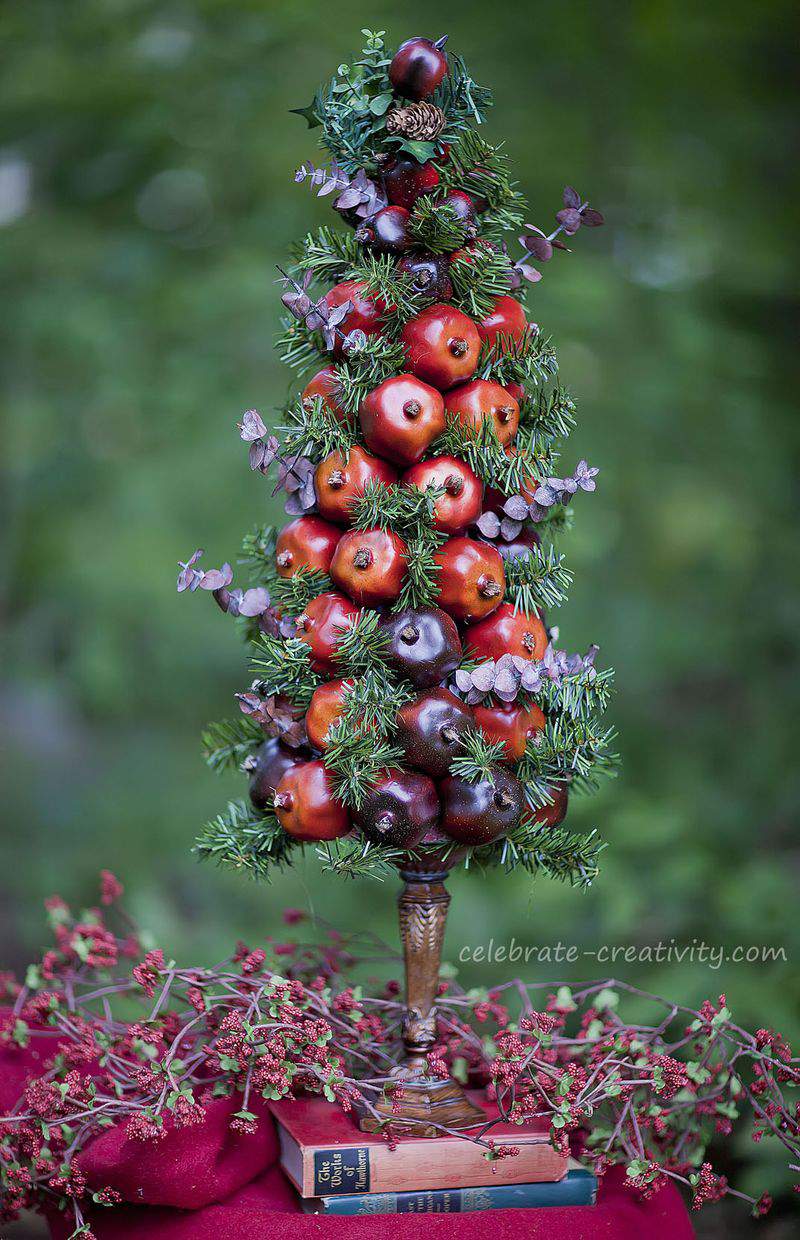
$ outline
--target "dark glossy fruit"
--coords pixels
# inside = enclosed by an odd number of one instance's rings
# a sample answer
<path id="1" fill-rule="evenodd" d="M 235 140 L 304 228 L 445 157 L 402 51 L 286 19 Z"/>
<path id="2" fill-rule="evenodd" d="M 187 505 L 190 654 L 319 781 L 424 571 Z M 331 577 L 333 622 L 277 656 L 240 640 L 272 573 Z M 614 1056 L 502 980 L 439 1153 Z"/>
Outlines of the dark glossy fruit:
<path id="1" fill-rule="evenodd" d="M 332 674 L 336 672 L 335 654 L 348 627 L 354 623 L 361 611 L 350 599 L 339 593 L 331 591 L 319 595 L 308 603 L 303 612 L 296 620 L 297 636 L 308 643 L 312 656 L 312 666 L 316 671 Z"/>
<path id="2" fill-rule="evenodd" d="M 449 190 L 440 201 L 450 207 L 458 220 L 467 226 L 467 237 L 473 237 L 477 231 L 476 224 L 476 209 L 472 198 L 465 192 L 458 190 Z"/>
<path id="3" fill-rule="evenodd" d="M 522 339 L 528 327 L 528 323 L 524 310 L 518 301 L 510 295 L 504 294 L 497 298 L 491 311 L 477 325 L 482 340 L 490 344 L 495 344 L 499 335 L 507 336 L 518 342 Z"/>
<path id="4" fill-rule="evenodd" d="M 323 460 L 314 473 L 318 507 L 321 515 L 328 520 L 347 525 L 351 519 L 351 506 L 354 500 L 363 495 L 367 482 L 382 482 L 389 486 L 397 480 L 397 472 L 390 464 L 369 454 L 359 447 L 354 445 L 346 456 L 336 451 Z"/>
<path id="5" fill-rule="evenodd" d="M 403 327 L 402 338 L 410 368 L 417 377 L 443 391 L 470 379 L 475 371 L 480 353 L 481 341 L 475 324 L 462 312 L 444 303 L 438 303 L 427 308 Z"/>
<path id="6" fill-rule="evenodd" d="M 498 659 L 506 653 L 529 659 L 539 660 L 543 657 L 548 641 L 546 629 L 539 617 L 519 611 L 515 614 L 513 605 L 503 602 L 492 615 L 466 629 L 465 643 L 481 660 Z"/>
<path id="7" fill-rule="evenodd" d="M 433 164 L 429 162 L 422 164 L 410 157 L 400 156 L 383 173 L 383 184 L 389 203 L 403 207 L 410 211 L 419 197 L 432 192 L 439 183 L 439 173 Z"/>
<path id="8" fill-rule="evenodd" d="M 391 768 L 377 782 L 367 795 L 363 805 L 353 816 L 362 833 L 371 841 L 397 847 L 412 848 L 419 844 L 426 832 L 435 827 L 440 816 L 440 803 L 433 781 L 425 775 Z"/>
<path id="9" fill-rule="evenodd" d="M 533 703 L 528 709 L 512 704 L 504 704 L 493 706 L 477 705 L 474 709 L 475 723 L 490 741 L 504 744 L 505 753 L 504 761 L 518 761 L 524 754 L 527 740 L 544 727 L 546 720 L 544 714 L 538 706 Z"/>
<path id="10" fill-rule="evenodd" d="M 446 613 L 433 606 L 400 611 L 381 620 L 380 627 L 389 639 L 387 656 L 394 667 L 417 688 L 427 688 L 439 683 L 459 665 L 462 654 L 462 645 L 455 623 Z"/>
<path id="11" fill-rule="evenodd" d="M 443 532 L 453 534 L 460 532 L 477 519 L 482 510 L 483 484 L 466 463 L 455 457 L 442 456 L 418 463 L 404 474 L 401 481 L 423 490 L 430 487 L 443 488 L 445 493 L 436 500 L 435 527 Z"/>
<path id="12" fill-rule="evenodd" d="M 445 428 L 444 406 L 441 393 L 413 375 L 400 375 L 387 380 L 368 394 L 362 403 L 359 412 L 359 419 L 367 446 L 378 455 L 399 465 L 408 466 L 420 460 L 430 444 Z"/>
<path id="13" fill-rule="evenodd" d="M 387 253 L 400 254 L 412 247 L 413 241 L 409 231 L 410 212 L 403 206 L 390 205 L 382 209 L 357 229 L 356 236 L 359 241 L 379 253 Z"/>
<path id="14" fill-rule="evenodd" d="M 477 379 L 454 388 L 445 395 L 445 409 L 448 415 L 457 416 L 461 424 L 476 431 L 480 430 L 485 420 L 491 422 L 501 445 L 509 444 L 516 434 L 519 426 L 519 405 L 506 389 L 491 381 Z"/>
<path id="15" fill-rule="evenodd" d="M 316 748 L 323 751 L 328 747 L 327 736 L 329 728 L 338 721 L 342 713 L 346 694 L 353 682 L 341 679 L 337 679 L 322 684 L 313 693 L 305 718 L 305 725 L 309 741 Z"/>
<path id="16" fill-rule="evenodd" d="M 379 300 L 370 298 L 363 283 L 355 281 L 346 281 L 335 286 L 325 295 L 324 300 L 330 309 L 336 308 L 349 300 L 351 307 L 338 327 L 337 335 L 333 353 L 334 358 L 339 359 L 343 356 L 342 343 L 343 339 L 349 332 L 357 329 L 362 331 L 368 336 L 379 333 L 384 325 L 383 315 L 385 308 Z"/>
<path id="17" fill-rule="evenodd" d="M 566 817 L 568 809 L 568 791 L 565 784 L 554 784 L 547 787 L 552 799 L 552 804 L 535 810 L 528 808 L 525 815 L 525 820 L 538 826 L 547 827 L 555 827 L 561 824 Z"/>
<path id="18" fill-rule="evenodd" d="M 443 807 L 441 828 L 451 839 L 469 846 L 478 846 L 487 844 L 512 830 L 519 822 L 523 806 L 523 792 L 519 781 L 500 765 L 491 769 L 491 776 L 472 784 L 460 776 L 448 776 L 438 785 Z"/>
<path id="19" fill-rule="evenodd" d="M 472 622 L 486 616 L 500 605 L 505 592 L 505 578 L 502 559 L 493 546 L 465 537 L 456 537 L 448 540 L 433 557 L 440 568 L 438 579 L 438 600 L 441 607 L 459 621 Z"/>
<path id="20" fill-rule="evenodd" d="M 276 564 L 278 575 L 289 579 L 302 568 L 318 570 L 328 574 L 334 552 L 341 535 L 341 529 L 315 516 L 303 516 L 291 522 L 283 528 L 276 541 Z"/>
<path id="21" fill-rule="evenodd" d="M 440 83 L 448 71 L 447 57 L 443 49 L 447 36 L 435 42 L 422 37 L 415 37 L 405 41 L 400 47 L 390 63 L 389 70 L 390 82 L 397 93 L 408 99 L 420 100 L 430 95 Z"/>
<path id="22" fill-rule="evenodd" d="M 250 775 L 249 796 L 252 803 L 258 810 L 266 810 L 272 808 L 275 791 L 282 777 L 285 773 L 306 759 L 283 747 L 277 739 L 268 739 L 244 762 L 243 769 Z"/>
<path id="23" fill-rule="evenodd" d="M 330 840 L 345 835 L 352 827 L 347 809 L 333 796 L 333 786 L 329 772 L 321 761 L 312 761 L 300 764 L 287 771 L 281 779 L 274 797 L 274 805 L 276 816 L 286 832 L 296 839 L 304 841 Z"/>
<path id="24" fill-rule="evenodd" d="M 400 593 L 407 570 L 407 547 L 393 531 L 376 528 L 364 531 L 354 530 L 345 533 L 339 541 L 331 563 L 330 572 L 333 581 L 353 599 L 361 605 L 371 607 L 394 600 Z"/>
<path id="25" fill-rule="evenodd" d="M 304 388 L 302 394 L 302 399 L 321 397 L 325 406 L 341 421 L 346 420 L 347 414 L 339 402 L 340 395 L 339 378 L 333 365 L 323 368 L 316 373 Z"/>
<path id="26" fill-rule="evenodd" d="M 433 302 L 445 302 L 450 300 L 453 294 L 453 288 L 449 273 L 449 263 L 446 256 L 422 255 L 412 253 L 404 257 L 397 263 L 396 271 L 409 277 L 412 290 L 417 293 L 423 294 Z"/>
<path id="27" fill-rule="evenodd" d="M 447 774 L 453 759 L 459 751 L 459 740 L 473 723 L 472 710 L 447 689 L 440 688 L 430 690 L 402 707 L 397 715 L 397 743 L 402 747 L 408 763 L 438 778 Z"/>

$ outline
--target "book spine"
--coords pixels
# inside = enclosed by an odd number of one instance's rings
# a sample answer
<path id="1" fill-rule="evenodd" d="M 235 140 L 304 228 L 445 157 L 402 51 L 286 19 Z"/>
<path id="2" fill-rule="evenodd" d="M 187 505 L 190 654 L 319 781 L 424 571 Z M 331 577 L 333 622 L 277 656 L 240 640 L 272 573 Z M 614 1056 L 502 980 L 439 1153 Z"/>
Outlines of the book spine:
<path id="1" fill-rule="evenodd" d="M 559 1182 L 477 1188 L 445 1189 L 416 1192 L 362 1194 L 320 1197 L 313 1208 L 320 1213 L 343 1216 L 347 1215 L 423 1213 L 462 1213 L 498 1209 L 594 1205 L 598 1182 L 590 1172 L 577 1174 L 571 1173 Z"/>

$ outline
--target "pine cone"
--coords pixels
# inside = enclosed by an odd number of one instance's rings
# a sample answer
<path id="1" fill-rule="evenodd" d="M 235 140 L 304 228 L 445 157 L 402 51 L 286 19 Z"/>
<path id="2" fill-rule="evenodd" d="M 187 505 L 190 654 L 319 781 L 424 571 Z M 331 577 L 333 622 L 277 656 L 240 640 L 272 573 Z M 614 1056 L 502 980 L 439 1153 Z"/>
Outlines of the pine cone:
<path id="1" fill-rule="evenodd" d="M 387 114 L 386 127 L 390 134 L 399 135 L 412 140 L 434 140 L 441 134 L 446 122 L 445 115 L 439 107 L 426 101 L 421 101 L 405 107 L 394 109 Z"/>

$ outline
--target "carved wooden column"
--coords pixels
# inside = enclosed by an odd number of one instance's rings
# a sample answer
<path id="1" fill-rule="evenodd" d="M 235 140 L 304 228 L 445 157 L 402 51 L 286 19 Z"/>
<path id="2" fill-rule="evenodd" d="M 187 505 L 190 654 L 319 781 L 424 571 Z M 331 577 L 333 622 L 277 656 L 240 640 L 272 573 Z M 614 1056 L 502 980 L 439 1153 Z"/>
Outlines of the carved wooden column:
<path id="1" fill-rule="evenodd" d="M 390 1104 L 379 1103 L 376 1108 L 382 1118 L 391 1118 L 397 1129 L 421 1136 L 435 1136 L 438 1132 L 435 1123 L 458 1129 L 477 1125 L 485 1120 L 484 1113 L 469 1100 L 460 1085 L 450 1077 L 445 1079 L 427 1076 L 427 1054 L 436 1042 L 436 1001 L 443 941 L 450 897 L 444 884 L 448 871 L 409 861 L 407 868 L 399 869 L 404 885 L 398 899 L 400 928 L 405 963 L 406 1011 L 403 1026 L 405 1059 L 391 1075 L 403 1086 L 403 1097 L 396 1112 Z M 371 1115 L 361 1120 L 362 1130 L 375 1131 L 381 1126 Z"/>

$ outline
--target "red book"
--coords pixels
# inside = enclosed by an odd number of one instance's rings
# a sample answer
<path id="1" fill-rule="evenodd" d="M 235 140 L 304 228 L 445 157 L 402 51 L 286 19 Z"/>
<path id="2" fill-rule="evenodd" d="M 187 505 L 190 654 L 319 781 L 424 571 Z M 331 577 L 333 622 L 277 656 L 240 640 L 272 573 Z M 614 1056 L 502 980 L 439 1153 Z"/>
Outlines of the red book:
<path id="1" fill-rule="evenodd" d="M 334 1194 L 414 1191 L 559 1181 L 567 1172 L 568 1157 L 555 1151 L 549 1141 L 547 1120 L 533 1121 L 520 1126 L 504 1122 L 496 1124 L 487 1135 L 497 1145 L 519 1146 L 519 1154 L 490 1162 L 483 1156 L 486 1148 L 464 1138 L 445 1136 L 431 1138 L 401 1137 L 393 1150 L 379 1134 L 361 1132 L 355 1119 L 336 1105 L 317 1097 L 271 1102 L 270 1109 L 277 1124 L 281 1150 L 281 1166 L 302 1197 L 316 1197 Z M 499 1113 L 477 1090 L 469 1096 L 491 1118 Z"/>

